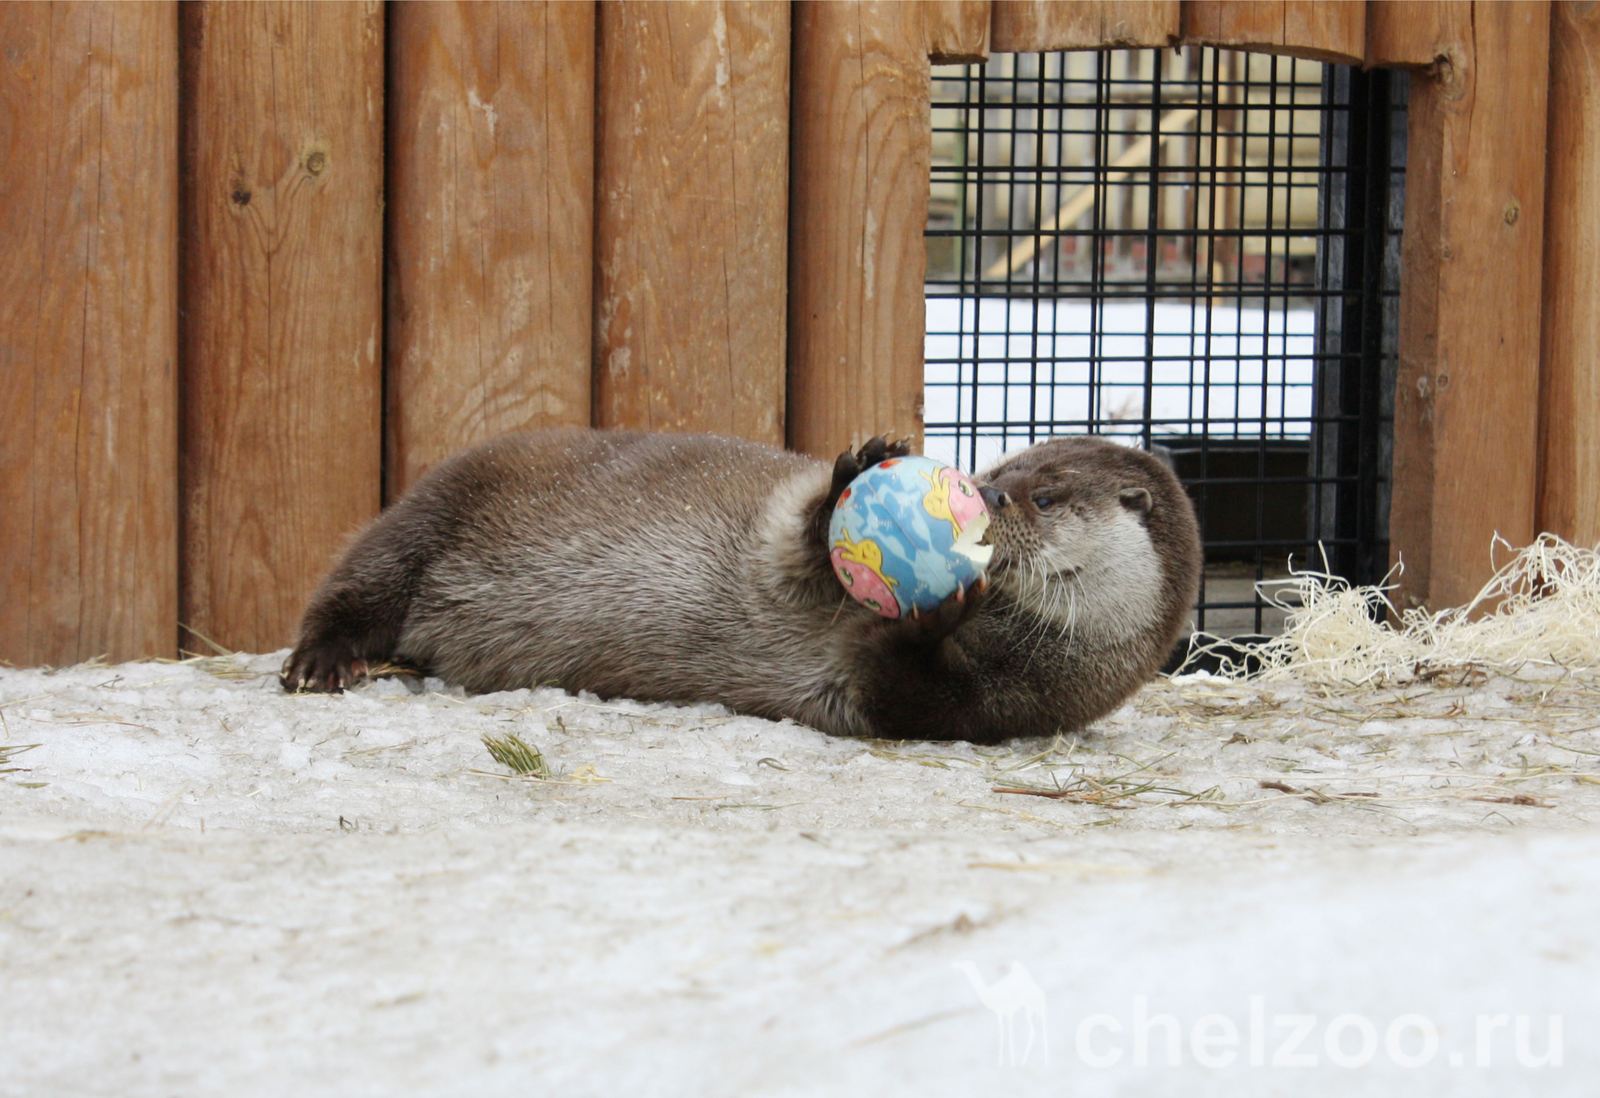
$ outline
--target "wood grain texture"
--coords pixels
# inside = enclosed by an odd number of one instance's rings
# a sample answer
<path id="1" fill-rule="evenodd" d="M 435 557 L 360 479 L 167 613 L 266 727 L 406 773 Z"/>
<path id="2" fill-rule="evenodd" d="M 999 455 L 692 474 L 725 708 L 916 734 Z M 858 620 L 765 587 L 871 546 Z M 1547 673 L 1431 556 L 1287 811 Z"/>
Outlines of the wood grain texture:
<path id="1" fill-rule="evenodd" d="M 1176 40 L 1180 30 L 1180 5 L 1177 0 L 994 0 L 992 19 L 992 41 L 995 51 L 1025 52 L 1130 46 L 1163 47 Z"/>
<path id="2" fill-rule="evenodd" d="M 1369 0 L 1367 7 L 1367 66 L 1427 66 L 1442 58 L 1462 55 L 1471 45 L 1472 0 Z"/>
<path id="3" fill-rule="evenodd" d="M 1475 48 L 1433 76 L 1413 79 L 1411 87 L 1391 536 L 1392 551 L 1405 561 L 1401 595 L 1407 604 L 1446 607 L 1465 603 L 1490 575 L 1490 541 L 1497 532 L 1515 544 L 1527 543 L 1534 531 L 1538 452 L 1539 361 L 1545 181 L 1548 3 L 1478 3 L 1474 12 Z"/>
<path id="4" fill-rule="evenodd" d="M 619 0 L 600 6 L 597 137 L 595 333 L 597 424 L 679 431 L 711 431 L 780 444 L 784 438 L 785 322 L 789 124 L 789 11 L 787 3 L 706 1 L 665 4 Z"/>
<path id="5" fill-rule="evenodd" d="M 1185 42 L 1239 48 L 1332 61 L 1360 63 L 1366 55 L 1366 4 L 1359 0 L 1183 0 L 1182 37 Z"/>
<path id="6" fill-rule="evenodd" d="M 925 246 L 930 160 L 929 65 L 914 5 L 849 0 L 798 4 L 795 17 L 793 194 L 791 205 L 789 441 L 794 448 L 830 458 L 847 445 L 878 433 L 906 436 L 921 444 Z"/>
<path id="7" fill-rule="evenodd" d="M 1543 462 L 1538 526 L 1582 545 L 1600 545 L 1600 247 L 1600 94 L 1600 2 L 1552 4 L 1545 240 L 1541 433 Z"/>
<path id="8" fill-rule="evenodd" d="M 350 533 L 378 510 L 381 488 L 380 377 L 383 76 L 383 8 L 377 3 L 206 2 L 183 5 L 181 56 L 183 135 L 183 539 L 181 623 L 224 647 L 263 650 L 288 644 L 306 598 Z"/>
<path id="9" fill-rule="evenodd" d="M 934 63 L 971 63 L 985 60 L 990 54 L 991 0 L 919 0 L 923 9 L 926 50 Z"/>
<path id="10" fill-rule="evenodd" d="M 1275 45 L 1281 43 L 1284 0 L 1184 0 L 1181 13 L 1181 33 L 1184 40 L 1215 45 L 1249 44 L 1254 46 Z"/>
<path id="11" fill-rule="evenodd" d="M 0 4 L 0 343 L 0 659 L 19 664 L 62 664 L 102 655 L 115 660 L 174 654 L 177 637 L 177 249 L 177 16 L 173 3 Z"/>
<path id="12" fill-rule="evenodd" d="M 438 461 L 464 446 L 507 432 L 557 424 L 590 424 L 591 394 L 595 7 L 586 3 L 465 3 L 413 2 L 390 8 L 388 129 L 390 146 L 386 396 L 386 496 L 392 500 Z"/>
<path id="13" fill-rule="evenodd" d="M 1407 115 L 1408 137 L 1402 239 L 1400 324 L 1392 454 L 1390 534 L 1391 562 L 1404 565 L 1397 605 L 1404 609 L 1427 604 L 1431 574 L 1435 466 L 1433 393 L 1439 358 L 1440 288 L 1443 272 L 1444 160 L 1443 151 L 1446 122 L 1443 97 L 1431 76 L 1417 76 L 1410 85 Z"/>

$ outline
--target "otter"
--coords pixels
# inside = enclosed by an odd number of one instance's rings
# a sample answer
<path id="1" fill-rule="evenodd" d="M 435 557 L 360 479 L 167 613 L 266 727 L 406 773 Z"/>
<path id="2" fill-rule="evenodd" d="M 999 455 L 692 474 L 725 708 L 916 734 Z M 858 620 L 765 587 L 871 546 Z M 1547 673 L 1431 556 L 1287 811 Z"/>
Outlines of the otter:
<path id="1" fill-rule="evenodd" d="M 929 612 L 888 620 L 849 600 L 829 567 L 828 520 L 841 493 L 862 470 L 910 449 L 877 436 L 832 463 L 724 437 L 558 428 L 504 437 L 459 454 L 430 472 L 359 535 L 311 599 L 280 680 L 286 690 L 338 692 L 362 679 L 379 660 L 409 665 L 477 693 L 547 685 L 645 701 L 716 702 L 740 713 L 801 722 L 828 733 L 896 739 L 994 741 L 1075 731 L 1115 708 L 1158 670 L 1184 628 L 1196 592 L 1201 558 L 1193 507 L 1171 471 L 1150 454 L 1095 437 L 1054 438 L 1005 458 L 976 478 L 991 515 L 992 559 L 985 579 Z"/>

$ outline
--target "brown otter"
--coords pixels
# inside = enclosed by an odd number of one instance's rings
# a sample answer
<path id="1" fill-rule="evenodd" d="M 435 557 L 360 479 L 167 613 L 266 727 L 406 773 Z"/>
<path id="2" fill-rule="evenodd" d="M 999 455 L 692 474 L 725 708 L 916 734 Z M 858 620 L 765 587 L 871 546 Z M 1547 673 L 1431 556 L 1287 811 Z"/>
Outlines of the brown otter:
<path id="1" fill-rule="evenodd" d="M 840 493 L 861 470 L 907 449 L 878 437 L 828 465 L 793 453 L 724 438 L 567 429 L 505 437 L 462 453 L 431 472 L 361 534 L 312 598 L 281 680 L 287 690 L 339 691 L 382 659 L 413 664 L 476 692 L 548 685 L 652 701 L 712 701 L 743 713 L 801 721 L 824 731 L 890 738 L 996 740 L 1075 730 L 1113 709 L 1159 668 L 1184 626 L 1197 584 L 1201 556 L 1191 504 L 1171 472 L 1149 454 L 1091 437 L 1050 440 L 1005 459 L 978 478 L 992 515 L 990 580 L 977 590 L 959 591 L 932 613 L 890 622 L 847 600 L 828 563 L 827 522 Z"/>

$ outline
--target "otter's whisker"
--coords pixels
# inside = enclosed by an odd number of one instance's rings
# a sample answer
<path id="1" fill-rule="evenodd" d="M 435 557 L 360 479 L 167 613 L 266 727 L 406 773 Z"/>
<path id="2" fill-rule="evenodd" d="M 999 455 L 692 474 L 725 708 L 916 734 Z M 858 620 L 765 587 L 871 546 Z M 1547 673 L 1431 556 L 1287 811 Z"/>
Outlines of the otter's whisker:
<path id="1" fill-rule="evenodd" d="M 1074 647 L 1076 642 L 1077 594 L 1077 581 L 1076 574 L 1068 577 L 1069 585 L 1067 589 L 1068 597 L 1068 618 L 1065 630 L 1067 635 L 1066 646 L 1070 650 Z"/>
<path id="2" fill-rule="evenodd" d="M 1038 619 L 1037 628 L 1038 636 L 1023 667 L 1024 673 L 1029 669 L 1048 635 L 1050 624 L 1054 617 L 1062 592 L 1051 586 L 1041 564 L 1035 561 L 1031 563 L 1038 578 L 1039 590 L 1039 597 L 1035 612 Z"/>

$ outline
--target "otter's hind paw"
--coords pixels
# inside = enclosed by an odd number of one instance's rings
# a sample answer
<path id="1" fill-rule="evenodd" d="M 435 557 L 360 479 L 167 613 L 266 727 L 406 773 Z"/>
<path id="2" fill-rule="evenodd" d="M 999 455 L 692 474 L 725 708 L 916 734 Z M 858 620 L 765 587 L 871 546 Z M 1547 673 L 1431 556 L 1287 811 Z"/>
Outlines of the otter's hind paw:
<path id="1" fill-rule="evenodd" d="M 341 693 L 346 687 L 356 684 L 370 675 L 368 662 L 355 656 L 349 645 L 337 642 L 301 643 L 290 655 L 280 672 L 280 684 L 287 692 Z"/>

